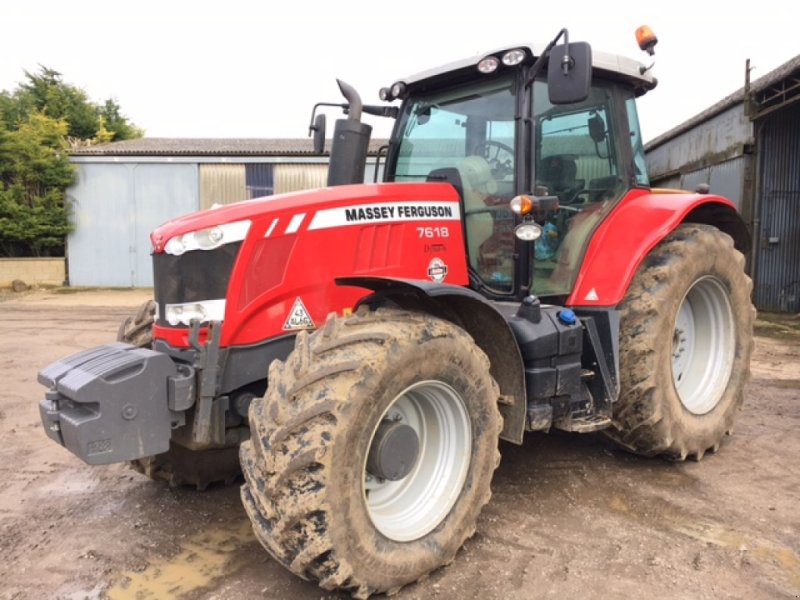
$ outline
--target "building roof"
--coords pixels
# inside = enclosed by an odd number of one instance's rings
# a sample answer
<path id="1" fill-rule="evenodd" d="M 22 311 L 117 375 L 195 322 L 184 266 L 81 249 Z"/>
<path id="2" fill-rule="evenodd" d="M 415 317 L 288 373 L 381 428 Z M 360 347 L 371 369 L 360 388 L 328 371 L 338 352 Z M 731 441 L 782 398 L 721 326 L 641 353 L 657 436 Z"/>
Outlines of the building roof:
<path id="1" fill-rule="evenodd" d="M 689 130 L 745 100 L 745 88 L 743 87 L 727 96 L 698 114 L 645 144 L 645 150 L 650 151 Z M 756 96 L 800 71 L 800 54 L 785 63 L 752 82 L 750 86 L 750 92 Z"/>
<path id="2" fill-rule="evenodd" d="M 73 156 L 259 156 L 315 156 L 311 138 L 168 138 L 147 137 L 136 139 L 78 148 L 71 150 Z M 369 150 L 369 155 L 376 155 L 380 147 L 388 143 L 388 139 L 371 139 Z M 325 156 L 329 155 L 331 143 L 328 139 Z"/>

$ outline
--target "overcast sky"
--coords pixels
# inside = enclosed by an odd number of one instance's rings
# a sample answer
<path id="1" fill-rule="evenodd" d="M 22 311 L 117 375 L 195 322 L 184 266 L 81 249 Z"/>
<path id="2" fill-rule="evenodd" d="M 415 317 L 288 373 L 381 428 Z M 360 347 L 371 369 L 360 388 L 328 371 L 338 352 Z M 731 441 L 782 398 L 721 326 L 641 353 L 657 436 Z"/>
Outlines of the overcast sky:
<path id="1" fill-rule="evenodd" d="M 143 0 L 132 2 L 65 0 L 11 0 L 0 4 L 0 89 L 11 90 L 40 64 L 61 72 L 66 81 L 84 88 L 94 101 L 115 97 L 125 113 L 151 137 L 301 137 L 306 134 L 311 108 L 316 101 L 341 101 L 334 79 L 338 76 L 358 88 L 365 102 L 377 103 L 377 89 L 405 75 L 502 46 L 527 41 L 546 43 L 565 25 L 572 40 L 589 41 L 595 49 L 647 60 L 635 43 L 634 30 L 644 22 L 650 25 L 659 37 L 654 71 L 660 85 L 638 102 L 645 140 L 654 138 L 744 85 L 745 59 L 751 59 L 755 79 L 800 53 L 800 44 L 791 3 L 766 1 L 749 4 L 695 0 L 587 1 L 583 0 L 438 2 L 427 0 L 383 2 L 296 0 L 250 2 L 235 0 L 182 2 Z M 389 135 L 388 121 L 372 117 L 376 135 Z"/>

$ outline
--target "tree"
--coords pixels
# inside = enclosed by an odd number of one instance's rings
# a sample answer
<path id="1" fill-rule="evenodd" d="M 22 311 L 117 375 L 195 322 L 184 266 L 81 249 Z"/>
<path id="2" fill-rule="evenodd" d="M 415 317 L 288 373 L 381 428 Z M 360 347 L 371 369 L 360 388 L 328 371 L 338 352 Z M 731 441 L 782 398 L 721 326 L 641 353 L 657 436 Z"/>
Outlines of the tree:
<path id="1" fill-rule="evenodd" d="M 144 136 L 144 131 L 129 121 L 120 111 L 120 107 L 114 99 L 109 99 L 100 107 L 100 111 L 101 126 L 111 133 L 113 141 L 117 141 L 140 138 Z"/>
<path id="2" fill-rule="evenodd" d="M 0 256 L 42 256 L 63 255 L 64 241 L 71 228 L 65 190 L 74 181 L 74 170 L 68 159 L 69 147 L 141 137 L 144 132 L 124 117 L 116 100 L 110 99 L 101 104 L 92 102 L 84 90 L 63 81 L 61 73 L 40 65 L 39 71 L 32 73 L 25 71 L 26 81 L 13 91 L 0 91 Z"/>
<path id="3" fill-rule="evenodd" d="M 54 70 L 41 66 L 38 73 L 25 72 L 28 82 L 20 85 L 20 96 L 24 104 L 31 106 L 33 110 L 55 119 L 64 119 L 68 124 L 68 136 L 80 139 L 92 139 L 100 126 L 100 120 L 98 106 L 91 103 L 85 91 L 75 86 L 63 82 L 61 74 Z"/>
<path id="4" fill-rule="evenodd" d="M 57 120 L 64 119 L 68 125 L 67 137 L 76 141 L 78 145 L 85 145 L 95 140 L 102 142 L 137 138 L 143 136 L 144 132 L 123 115 L 117 102 L 113 99 L 106 100 L 102 103 L 93 103 L 83 89 L 63 81 L 61 73 L 41 65 L 37 72 L 24 71 L 26 79 L 13 93 L 3 92 L 0 96 L 0 111 L 8 129 L 13 130 L 37 112 Z"/>
<path id="5" fill-rule="evenodd" d="M 65 137 L 68 131 L 68 123 L 64 120 L 56 120 L 40 113 L 34 113 L 18 130 L 9 132 L 4 125 L 0 126 L 0 205 L 0 252 L 6 256 L 46 256 L 63 254 L 64 239 L 71 229 L 68 206 L 65 202 L 65 190 L 74 180 L 74 173 L 68 159 Z"/>

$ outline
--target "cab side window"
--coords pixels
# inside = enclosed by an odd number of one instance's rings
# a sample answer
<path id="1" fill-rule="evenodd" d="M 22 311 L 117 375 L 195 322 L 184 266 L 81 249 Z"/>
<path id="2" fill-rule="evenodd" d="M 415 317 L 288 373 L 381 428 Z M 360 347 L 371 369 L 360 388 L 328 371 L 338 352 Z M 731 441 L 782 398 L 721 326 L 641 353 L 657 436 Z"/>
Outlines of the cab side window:
<path id="1" fill-rule="evenodd" d="M 534 88 L 534 115 L 536 126 L 534 167 L 536 194 L 558 197 L 558 208 L 537 217 L 544 234 L 535 242 L 533 291 L 538 295 L 569 295 L 589 241 L 597 226 L 626 191 L 624 170 L 620 162 L 619 141 L 616 135 L 618 125 L 614 119 L 614 103 L 616 99 L 602 83 L 594 85 L 586 101 L 575 105 L 552 106 L 547 100 L 546 87 Z"/>

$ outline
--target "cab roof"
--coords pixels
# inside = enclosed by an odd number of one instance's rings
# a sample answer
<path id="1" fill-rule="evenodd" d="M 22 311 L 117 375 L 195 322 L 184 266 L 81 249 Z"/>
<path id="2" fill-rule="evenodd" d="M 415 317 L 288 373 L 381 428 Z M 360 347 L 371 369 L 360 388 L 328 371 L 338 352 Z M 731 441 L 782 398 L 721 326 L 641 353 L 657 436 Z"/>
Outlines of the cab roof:
<path id="1" fill-rule="evenodd" d="M 526 51 L 526 64 L 530 64 L 544 52 L 546 44 L 525 43 L 523 44 L 511 45 L 467 58 L 452 62 L 419 72 L 399 80 L 411 88 L 426 87 L 430 84 L 434 85 L 441 79 L 449 79 L 453 75 L 466 70 L 473 69 L 478 77 L 477 66 L 478 62 L 489 55 L 500 57 L 506 52 L 515 49 L 522 49 Z M 592 50 L 592 67 L 599 75 L 631 85 L 635 91 L 636 95 L 642 95 L 656 86 L 657 81 L 650 70 L 642 71 L 645 65 L 628 57 Z M 501 63 L 498 73 L 502 72 L 504 68 Z"/>

